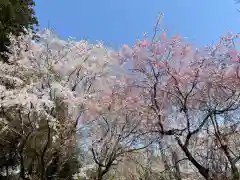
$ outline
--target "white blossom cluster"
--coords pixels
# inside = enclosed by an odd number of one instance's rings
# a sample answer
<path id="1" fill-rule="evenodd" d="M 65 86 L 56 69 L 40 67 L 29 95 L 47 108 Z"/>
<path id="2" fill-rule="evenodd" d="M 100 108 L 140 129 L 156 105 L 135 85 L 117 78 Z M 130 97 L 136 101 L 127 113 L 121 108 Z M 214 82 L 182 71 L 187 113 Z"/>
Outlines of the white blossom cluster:
<path id="1" fill-rule="evenodd" d="M 94 171 L 96 168 L 96 164 L 91 164 L 87 165 L 79 169 L 79 172 L 73 175 L 73 179 L 76 180 L 81 180 L 82 178 L 87 179 L 89 178 L 87 174 L 88 170 L 89 171 L 95 172 Z"/>
<path id="2" fill-rule="evenodd" d="M 11 44 L 8 48 L 10 52 L 6 54 L 9 58 L 9 62 L 0 62 L 0 108 L 7 112 L 15 113 L 18 109 L 22 114 L 37 113 L 37 119 L 34 119 L 35 128 L 39 128 L 40 119 L 44 119 L 48 121 L 50 126 L 57 131 L 59 124 L 59 120 L 53 112 L 57 113 L 57 103 L 67 108 L 67 114 L 62 118 L 75 121 L 79 114 L 83 108 L 87 109 L 91 97 L 97 97 L 99 92 L 110 87 L 109 75 L 117 74 L 117 61 L 110 57 L 112 52 L 104 47 L 101 43 L 95 44 L 91 44 L 86 41 L 61 40 L 50 30 L 47 29 L 37 35 L 38 39 L 33 41 L 33 35 L 30 31 L 17 37 L 9 34 Z"/>

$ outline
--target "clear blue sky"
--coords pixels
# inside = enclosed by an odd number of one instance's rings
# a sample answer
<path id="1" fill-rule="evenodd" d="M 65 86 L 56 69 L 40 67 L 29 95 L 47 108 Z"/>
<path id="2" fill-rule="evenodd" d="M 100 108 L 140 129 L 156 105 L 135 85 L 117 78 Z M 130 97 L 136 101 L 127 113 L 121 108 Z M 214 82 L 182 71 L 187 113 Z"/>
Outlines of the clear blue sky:
<path id="1" fill-rule="evenodd" d="M 144 32 L 152 33 L 158 12 L 163 12 L 165 16 L 163 26 L 169 29 L 172 35 L 177 33 L 185 37 L 196 45 L 205 45 L 217 41 L 218 37 L 224 35 L 231 29 L 234 33 L 240 32 L 240 13 L 235 9 L 240 8 L 240 5 L 234 4 L 234 0 L 36 0 L 36 11 L 40 24 L 40 28 L 44 28 L 48 26 L 48 22 L 53 30 L 63 38 L 71 36 L 81 39 L 87 39 L 91 41 L 102 40 L 108 45 L 116 47 L 125 43 L 132 45 L 137 38 L 141 38 Z"/>

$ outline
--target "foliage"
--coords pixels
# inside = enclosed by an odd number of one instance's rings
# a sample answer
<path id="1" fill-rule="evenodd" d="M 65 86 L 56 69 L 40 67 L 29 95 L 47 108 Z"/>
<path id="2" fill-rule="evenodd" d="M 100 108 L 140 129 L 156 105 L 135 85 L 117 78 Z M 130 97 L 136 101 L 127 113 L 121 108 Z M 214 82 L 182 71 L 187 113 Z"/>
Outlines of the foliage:
<path id="1" fill-rule="evenodd" d="M 32 30 L 36 30 L 36 26 L 38 26 L 38 21 L 36 15 L 35 17 L 35 12 L 33 8 L 34 8 L 35 4 L 33 0 L 23 0 L 25 1 L 19 0 L 1 0 L 0 5 L 0 52 L 4 52 L 7 51 L 6 45 L 7 46 L 8 46 L 10 42 L 8 38 L 8 33 L 13 33 L 14 35 L 18 35 L 22 32 L 24 32 L 24 28 L 29 28 Z M 7 60 L 7 57 L 1 55 L 0 58 L 3 58 L 3 60 Z"/>
<path id="2" fill-rule="evenodd" d="M 157 38 L 152 41 L 145 40 L 138 43 L 131 48 L 126 45 L 123 48 L 124 55 L 119 57 L 120 60 L 124 59 L 133 65 L 130 74 L 136 79 L 129 85 L 141 91 L 141 101 L 143 108 L 142 112 L 148 112 L 141 119 L 149 125 L 151 132 L 156 132 L 160 135 L 159 138 L 166 136 L 170 136 L 172 145 L 177 145 L 178 151 L 182 153 L 198 172 L 206 179 L 217 179 L 226 178 L 239 179 L 239 171 L 237 166 L 239 149 L 238 143 L 234 140 L 238 135 L 240 95 L 239 87 L 240 83 L 239 78 L 239 57 L 232 40 L 238 36 L 230 35 L 221 39 L 220 43 L 215 47 L 207 47 L 195 50 L 188 44 L 186 44 L 177 36 L 168 39 L 164 31 L 159 39 Z M 225 167 L 216 167 L 216 165 L 224 163 Z"/>
<path id="3" fill-rule="evenodd" d="M 118 53 L 106 47 L 101 43 L 91 44 L 86 41 L 61 40 L 52 31 L 46 30 L 37 34 L 39 40 L 32 40 L 34 35 L 29 31 L 19 36 L 9 35 L 11 43 L 8 47 L 9 53 L 5 53 L 8 58 L 8 63 L 0 62 L 0 104 L 1 108 L 0 113 L 1 122 L 0 127 L 1 138 L 0 142 L 3 150 L 0 155 L 1 161 L 0 167 L 3 173 L 11 175 L 11 168 L 19 168 L 17 175 L 22 179 L 93 179 L 97 180 L 112 179 L 176 180 L 199 179 L 216 180 L 220 179 L 239 180 L 239 111 L 240 103 L 239 54 L 235 48 L 234 41 L 239 35 L 229 35 L 220 39 L 219 43 L 215 46 L 196 49 L 182 40 L 179 36 L 168 37 L 166 32 L 162 32 L 159 37 L 155 36 L 152 40 L 144 39 L 137 42 L 132 48 L 124 44 Z"/>
<path id="4" fill-rule="evenodd" d="M 106 77 L 112 70 L 110 66 L 115 61 L 110 61 L 108 52 L 100 43 L 95 45 L 87 43 L 86 41 L 75 42 L 70 40 L 66 41 L 61 40 L 49 30 L 46 30 L 42 33 L 38 34 L 39 38 L 38 41 L 32 41 L 33 34 L 30 32 L 26 35 L 22 34 L 18 37 L 10 35 L 11 44 L 8 48 L 10 52 L 5 54 L 9 56 L 9 63 L 1 62 L 0 68 L 1 84 L 0 89 L 1 105 L 1 142 L 5 147 L 7 151 L 1 157 L 10 155 L 9 143 L 11 136 L 16 138 L 14 156 L 17 161 L 12 164 L 2 164 L 3 168 L 9 168 L 13 165 L 20 167 L 20 175 L 23 180 L 29 176 L 44 179 L 50 174 L 54 175 L 48 170 L 56 168 L 54 174 L 62 175 L 66 176 L 66 172 L 74 171 L 77 166 L 71 167 L 65 170 L 70 164 L 65 164 L 75 161 L 73 154 L 78 145 L 75 138 L 80 112 L 90 107 L 91 97 L 96 96 L 104 89 L 107 80 Z"/>

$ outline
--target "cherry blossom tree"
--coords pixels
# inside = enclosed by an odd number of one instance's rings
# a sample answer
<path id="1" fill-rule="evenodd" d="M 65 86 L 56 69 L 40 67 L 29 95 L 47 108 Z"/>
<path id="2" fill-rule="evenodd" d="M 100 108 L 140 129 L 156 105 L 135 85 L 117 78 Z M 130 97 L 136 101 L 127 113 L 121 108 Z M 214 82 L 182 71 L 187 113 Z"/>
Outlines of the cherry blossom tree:
<path id="1" fill-rule="evenodd" d="M 125 44 L 118 53 L 106 47 L 101 43 L 91 44 L 86 41 L 62 40 L 55 34 L 47 29 L 36 35 L 28 32 L 17 37 L 9 35 L 10 43 L 7 63 L 0 62 L 0 145 L 4 151 L 0 155 L 0 168 L 8 177 L 11 172 L 10 168 L 19 169 L 18 176 L 24 180 L 37 179 L 76 179 L 80 178 L 101 180 L 115 177 L 120 167 L 131 160 L 137 160 L 141 156 L 144 160 L 139 168 L 129 167 L 141 171 L 138 173 L 129 171 L 126 177 L 138 178 L 172 179 L 183 180 L 187 178 L 186 171 L 191 170 L 190 178 L 211 180 L 224 179 L 238 180 L 240 176 L 239 171 L 240 149 L 239 142 L 240 70 L 239 65 L 240 57 L 233 40 L 239 36 L 231 34 L 222 38 L 216 46 L 208 46 L 196 49 L 182 40 L 180 36 L 168 37 L 166 32 L 161 33 L 158 38 L 157 34 L 158 20 L 152 40 L 146 38 L 137 42 L 132 48 Z M 161 150 L 161 171 L 156 172 L 150 159 L 156 150 Z M 83 147 L 87 159 L 78 167 L 77 146 Z M 39 38 L 32 41 L 34 35 Z M 184 164 L 189 166 L 184 169 Z"/>
<path id="2" fill-rule="evenodd" d="M 85 41 L 61 40 L 52 32 L 47 29 L 38 35 L 38 41 L 32 41 L 32 35 L 30 31 L 25 35 L 17 37 L 10 35 L 11 44 L 8 48 L 10 53 L 5 54 L 9 56 L 9 63 L 0 63 L 0 72 L 1 80 L 0 85 L 1 109 L 0 113 L 1 123 L 1 144 L 11 143 L 7 138 L 10 134 L 17 139 L 17 153 L 20 171 L 20 177 L 23 179 L 36 176 L 42 179 L 50 178 L 48 174 L 58 176 L 62 169 L 66 168 L 67 162 L 74 157 L 72 154 L 77 145 L 76 134 L 79 122 L 79 118 L 84 111 L 89 116 L 95 101 L 94 97 L 111 86 L 111 80 L 110 75 L 118 75 L 117 66 L 116 62 L 111 56 L 111 51 L 105 48 L 102 43 L 94 44 L 90 44 Z M 57 167 L 53 167 L 54 162 Z M 54 172 L 50 172 L 55 168 Z"/>
<path id="3" fill-rule="evenodd" d="M 83 119 L 87 119 L 92 123 L 88 123 L 87 134 L 88 144 L 88 148 L 91 153 L 91 159 L 86 166 L 93 164 L 94 167 L 91 179 L 102 180 L 115 174 L 119 166 L 125 157 L 137 152 L 148 147 L 153 142 L 152 139 L 146 137 L 145 135 L 149 133 L 146 129 L 146 125 L 141 123 L 139 110 L 138 101 L 138 92 L 129 87 L 127 82 L 131 80 L 124 74 L 121 76 L 117 76 L 112 87 L 107 91 L 103 91 L 97 98 L 96 96 L 93 102 L 95 105 L 90 109 L 91 116 L 89 116 L 87 110 L 81 117 L 82 122 L 87 122 Z M 82 176 L 85 174 L 80 173 L 80 177 Z"/>
<path id="4" fill-rule="evenodd" d="M 220 153 L 226 163 L 232 179 L 239 179 L 239 172 L 236 164 L 239 160 L 238 151 L 238 142 L 233 146 L 230 142 L 230 134 L 236 138 L 238 131 L 239 118 L 238 115 L 240 95 L 239 92 L 239 56 L 234 46 L 233 39 L 239 36 L 230 35 L 221 39 L 220 43 L 213 47 L 207 47 L 199 49 L 195 49 L 189 44 L 184 43 L 178 35 L 171 38 L 167 38 L 167 34 L 164 31 L 159 38 L 155 38 L 151 41 L 146 39 L 137 43 L 131 49 L 128 45 L 123 46 L 120 56 L 118 58 L 120 62 L 127 62 L 130 67 L 132 79 L 134 79 L 129 86 L 137 88 L 141 93 L 141 100 L 137 102 L 143 107 L 141 112 L 148 112 L 142 118 L 149 126 L 151 132 L 155 132 L 161 139 L 164 135 L 173 137 L 174 141 L 178 146 L 180 152 L 184 154 L 198 172 L 206 179 L 215 179 L 219 173 L 212 166 L 202 164 L 203 160 L 210 149 L 203 139 L 207 137 L 216 143 L 212 149 L 213 153 Z M 197 146 L 202 151 L 193 152 L 198 135 L 202 141 L 198 141 Z M 214 161 L 209 156 L 206 161 Z M 217 158 L 214 163 L 220 163 Z"/>

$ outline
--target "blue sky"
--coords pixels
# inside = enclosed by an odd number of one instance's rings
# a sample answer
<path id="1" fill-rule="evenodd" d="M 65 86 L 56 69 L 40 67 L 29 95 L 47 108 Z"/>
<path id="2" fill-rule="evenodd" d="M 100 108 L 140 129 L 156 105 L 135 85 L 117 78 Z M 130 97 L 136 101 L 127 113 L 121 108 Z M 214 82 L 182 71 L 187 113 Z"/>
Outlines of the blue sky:
<path id="1" fill-rule="evenodd" d="M 64 38 L 71 36 L 80 39 L 87 39 L 91 41 L 102 40 L 105 44 L 117 47 L 126 43 L 132 45 L 136 39 L 141 38 L 144 32 L 153 33 L 153 30 L 157 15 L 162 11 L 165 15 L 162 27 L 169 29 L 170 34 L 178 34 L 185 37 L 194 44 L 199 46 L 210 44 L 217 41 L 218 37 L 226 34 L 230 30 L 235 33 L 240 32 L 240 13 L 236 10 L 240 5 L 234 4 L 234 0 L 148 0 L 35 0 L 36 4 L 36 11 L 40 24 L 40 28 L 48 27 L 48 22 L 53 30 L 59 35 Z"/>

